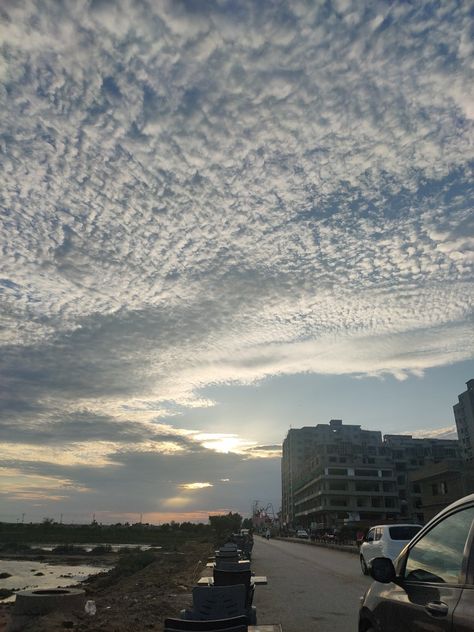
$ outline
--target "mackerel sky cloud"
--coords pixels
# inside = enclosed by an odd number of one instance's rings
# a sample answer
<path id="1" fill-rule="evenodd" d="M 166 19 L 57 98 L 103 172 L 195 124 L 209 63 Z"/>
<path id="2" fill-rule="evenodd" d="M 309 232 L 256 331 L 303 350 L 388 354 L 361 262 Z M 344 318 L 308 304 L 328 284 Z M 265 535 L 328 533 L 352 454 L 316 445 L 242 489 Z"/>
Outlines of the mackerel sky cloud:
<path id="1" fill-rule="evenodd" d="M 473 299 L 474 226 L 473 201 L 474 116 L 473 19 L 471 3 L 196 1 L 81 0 L 64 2 L 5 2 L 0 10 L 0 140 L 2 179 L 0 230 L 0 438 L 2 449 L 4 520 L 26 511 L 34 519 L 55 511 L 83 516 L 103 508 L 104 521 L 140 511 L 157 521 L 186 516 L 194 520 L 220 510 L 248 510 L 256 497 L 279 503 L 279 446 L 289 426 L 326 423 L 331 416 L 390 432 L 448 432 L 453 420 L 450 408 L 474 372 Z M 370 410 L 378 390 L 391 387 L 401 407 L 383 417 Z M 441 415 L 414 399 L 424 382 L 446 399 Z M 332 395 L 346 386 L 352 394 L 345 409 Z"/>

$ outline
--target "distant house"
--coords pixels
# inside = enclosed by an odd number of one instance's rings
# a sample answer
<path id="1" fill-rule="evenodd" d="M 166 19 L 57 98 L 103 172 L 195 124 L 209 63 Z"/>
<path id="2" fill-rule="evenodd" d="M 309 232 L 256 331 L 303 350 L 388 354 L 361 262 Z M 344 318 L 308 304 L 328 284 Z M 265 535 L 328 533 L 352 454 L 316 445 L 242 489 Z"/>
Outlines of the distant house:
<path id="1" fill-rule="evenodd" d="M 474 465 L 466 463 L 460 459 L 449 459 L 436 463 L 431 463 L 410 473 L 409 478 L 413 485 L 418 487 L 421 494 L 421 508 L 423 512 L 425 523 L 445 507 L 466 495 L 474 492 Z"/>

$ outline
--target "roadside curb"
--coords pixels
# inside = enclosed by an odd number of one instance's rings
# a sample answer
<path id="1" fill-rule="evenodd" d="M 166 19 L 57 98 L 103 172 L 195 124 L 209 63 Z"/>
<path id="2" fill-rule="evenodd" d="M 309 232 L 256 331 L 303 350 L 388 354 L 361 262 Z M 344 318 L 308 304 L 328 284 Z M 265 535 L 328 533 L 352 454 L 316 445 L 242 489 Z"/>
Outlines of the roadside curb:
<path id="1" fill-rule="evenodd" d="M 334 544 L 319 542 L 315 542 L 310 540 L 306 540 L 299 538 L 293 538 L 289 537 L 285 538 L 277 536 L 271 539 L 283 541 L 295 542 L 301 544 L 312 546 L 316 546 L 324 548 L 328 548 L 342 551 L 357 555 L 359 554 L 359 550 L 357 546 L 351 545 L 344 545 Z"/>

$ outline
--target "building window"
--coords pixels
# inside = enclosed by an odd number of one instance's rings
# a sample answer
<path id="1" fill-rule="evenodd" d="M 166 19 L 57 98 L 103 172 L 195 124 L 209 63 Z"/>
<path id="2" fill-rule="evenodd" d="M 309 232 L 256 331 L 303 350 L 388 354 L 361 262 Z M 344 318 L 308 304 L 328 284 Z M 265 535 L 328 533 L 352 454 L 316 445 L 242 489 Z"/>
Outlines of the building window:
<path id="1" fill-rule="evenodd" d="M 348 487 L 346 482 L 344 481 L 330 481 L 329 484 L 329 490 L 334 491 L 347 491 Z"/>
<path id="2" fill-rule="evenodd" d="M 358 492 L 378 492 L 379 490 L 379 486 L 378 482 L 372 481 L 359 481 L 355 483 L 355 491 Z"/>
<path id="3" fill-rule="evenodd" d="M 366 470 L 356 469 L 355 472 L 355 476 L 378 477 L 378 470 Z"/>
<path id="4" fill-rule="evenodd" d="M 437 496 L 438 494 L 438 486 L 436 483 L 431 485 L 432 494 L 433 496 Z"/>
<path id="5" fill-rule="evenodd" d="M 442 481 L 439 486 L 439 490 L 441 495 L 446 495 L 448 492 L 447 485 L 445 481 Z"/>
<path id="6" fill-rule="evenodd" d="M 330 506 L 344 506 L 344 507 L 348 505 L 347 499 L 345 498 L 330 498 L 329 501 Z"/>

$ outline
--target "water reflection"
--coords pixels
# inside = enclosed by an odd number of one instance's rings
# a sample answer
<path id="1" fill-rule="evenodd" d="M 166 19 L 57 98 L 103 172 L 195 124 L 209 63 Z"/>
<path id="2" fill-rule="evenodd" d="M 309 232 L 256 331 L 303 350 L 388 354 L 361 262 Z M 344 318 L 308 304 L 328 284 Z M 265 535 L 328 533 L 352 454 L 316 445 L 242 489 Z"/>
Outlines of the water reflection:
<path id="1" fill-rule="evenodd" d="M 11 576 L 0 580 L 0 588 L 13 590 L 39 588 L 54 588 L 68 586 L 84 580 L 90 576 L 111 569 L 113 565 L 100 565 L 80 564 L 76 565 L 64 564 L 55 564 L 26 560 L 0 560 L 0 573 L 7 573 Z M 0 601 L 2 603 L 16 600 L 14 594 Z"/>

